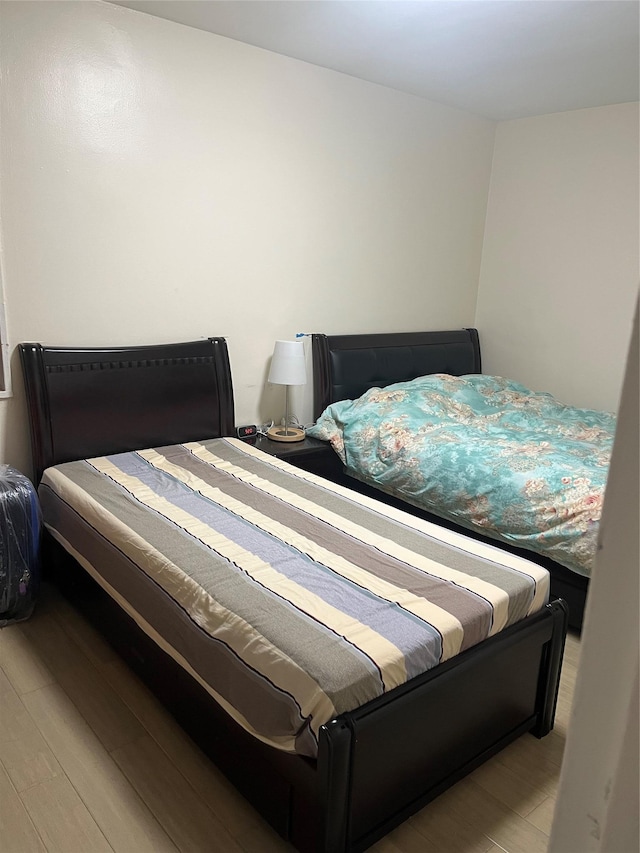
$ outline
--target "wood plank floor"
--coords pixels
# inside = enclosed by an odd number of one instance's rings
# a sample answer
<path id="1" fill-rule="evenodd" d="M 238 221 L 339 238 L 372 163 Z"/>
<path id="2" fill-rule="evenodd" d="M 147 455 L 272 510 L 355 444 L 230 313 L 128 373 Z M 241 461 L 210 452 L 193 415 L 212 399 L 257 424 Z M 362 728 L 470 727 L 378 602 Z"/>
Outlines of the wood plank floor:
<path id="1" fill-rule="evenodd" d="M 175 851 L 183 853 L 271 853 L 291 851 L 198 750 L 167 713 L 94 630 L 51 586 L 45 584 L 32 619 L 0 629 L 0 847 L 4 853 L 90 853 L 108 851 L 124 853 Z M 579 638 L 570 634 L 566 648 L 555 730 L 541 742 L 527 734 L 437 799 L 371 849 L 377 853 L 546 853 L 579 655 Z"/>

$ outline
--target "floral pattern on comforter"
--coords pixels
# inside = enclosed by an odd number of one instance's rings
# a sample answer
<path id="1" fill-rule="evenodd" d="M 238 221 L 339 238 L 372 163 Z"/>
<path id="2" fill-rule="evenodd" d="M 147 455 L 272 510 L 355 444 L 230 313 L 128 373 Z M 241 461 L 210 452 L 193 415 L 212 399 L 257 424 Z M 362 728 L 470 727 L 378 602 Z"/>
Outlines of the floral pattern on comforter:
<path id="1" fill-rule="evenodd" d="M 351 475 L 435 514 L 498 539 L 543 554 L 580 574 L 589 575 L 596 549 L 598 529 L 615 428 L 614 414 L 566 406 L 547 393 L 534 392 L 517 383 L 503 378 L 481 375 L 453 376 L 436 374 L 366 392 L 356 401 L 345 400 L 329 406 L 307 435 L 330 441 Z"/>

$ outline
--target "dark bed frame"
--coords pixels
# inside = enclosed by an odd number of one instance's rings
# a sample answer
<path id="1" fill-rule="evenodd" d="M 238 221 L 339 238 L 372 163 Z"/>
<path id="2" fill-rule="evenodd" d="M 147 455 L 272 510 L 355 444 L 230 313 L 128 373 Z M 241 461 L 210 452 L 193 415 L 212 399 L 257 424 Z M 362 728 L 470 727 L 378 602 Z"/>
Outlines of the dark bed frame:
<path id="1" fill-rule="evenodd" d="M 566 629 L 566 604 L 555 600 L 539 612 L 352 713 L 342 714 L 321 729 L 318 760 L 287 754 L 261 743 L 242 730 L 172 658 L 163 652 L 52 538 L 47 536 L 43 567 L 101 630 L 195 740 L 274 828 L 301 851 L 335 853 L 362 851 L 463 776 L 526 731 L 542 737 L 552 729 Z M 61 349 L 32 343 L 19 346 L 27 395 L 36 479 L 52 464 L 103 454 L 234 434 L 231 372 L 224 338 L 212 338 L 193 343 L 109 349 Z"/>
<path id="2" fill-rule="evenodd" d="M 481 359 L 479 337 L 475 328 L 461 330 L 328 336 L 323 334 L 312 334 L 314 394 L 314 419 L 318 418 L 327 406 L 339 400 L 355 399 L 373 387 L 380 387 L 433 373 L 456 375 L 481 373 Z M 565 599 L 569 608 L 569 626 L 576 631 L 581 631 L 589 582 L 587 578 L 576 573 L 549 558 L 482 535 L 405 502 L 342 472 L 336 478 L 344 485 L 413 514 L 524 557 L 544 567 L 551 573 L 551 597 Z"/>

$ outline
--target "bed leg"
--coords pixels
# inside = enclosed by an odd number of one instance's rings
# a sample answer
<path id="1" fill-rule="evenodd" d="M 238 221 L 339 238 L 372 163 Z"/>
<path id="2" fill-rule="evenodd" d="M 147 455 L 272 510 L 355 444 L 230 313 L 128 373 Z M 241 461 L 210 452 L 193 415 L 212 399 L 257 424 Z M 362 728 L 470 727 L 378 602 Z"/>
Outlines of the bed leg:
<path id="1" fill-rule="evenodd" d="M 351 758 L 352 730 L 344 716 L 339 720 L 334 720 L 321 728 L 318 755 L 318 780 L 320 788 L 320 798 L 322 819 L 321 824 L 321 836 L 318 849 L 324 853 L 345 853 L 348 849 L 349 813 L 351 798 Z"/>
<path id="2" fill-rule="evenodd" d="M 538 721 L 531 731 L 536 737 L 541 738 L 548 734 L 553 728 L 565 642 L 568 625 L 568 607 L 565 601 L 561 599 L 557 599 L 546 605 L 553 618 L 552 635 L 547 645 L 542 665 L 538 693 Z"/>

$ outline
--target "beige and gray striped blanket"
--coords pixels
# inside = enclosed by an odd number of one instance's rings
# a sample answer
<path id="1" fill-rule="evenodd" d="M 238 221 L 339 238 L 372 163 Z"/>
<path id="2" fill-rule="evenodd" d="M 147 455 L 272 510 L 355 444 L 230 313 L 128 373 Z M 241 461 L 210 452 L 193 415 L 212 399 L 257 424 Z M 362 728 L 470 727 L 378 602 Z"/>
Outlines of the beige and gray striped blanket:
<path id="1" fill-rule="evenodd" d="M 238 722 L 259 738 L 283 750 L 315 756 L 319 728 L 340 713 L 352 710 L 400 685 L 541 608 L 548 600 L 549 574 L 533 563 L 388 507 L 298 469 L 236 439 L 215 439 L 61 464 L 46 471 L 39 491 L 46 527 L 151 636 L 201 683 Z"/>

